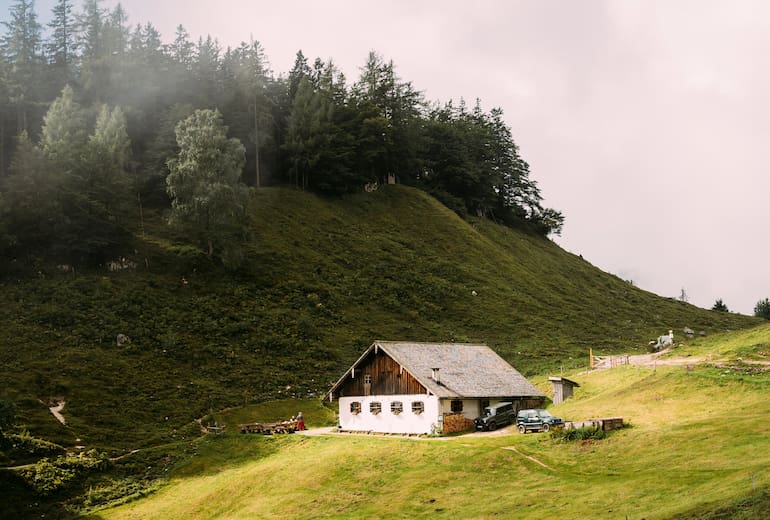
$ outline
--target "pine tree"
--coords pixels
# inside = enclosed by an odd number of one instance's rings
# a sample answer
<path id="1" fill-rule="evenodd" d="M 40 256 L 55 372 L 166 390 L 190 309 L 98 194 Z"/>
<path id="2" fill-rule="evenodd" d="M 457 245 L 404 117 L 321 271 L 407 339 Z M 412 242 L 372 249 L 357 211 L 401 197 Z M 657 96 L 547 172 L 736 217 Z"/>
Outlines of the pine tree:
<path id="1" fill-rule="evenodd" d="M 210 107 L 216 106 L 220 98 L 221 88 L 220 76 L 219 76 L 221 64 L 221 48 L 217 40 L 213 39 L 210 35 L 205 40 L 199 38 L 196 51 L 196 60 L 193 69 L 198 99 L 196 104 L 199 106 Z"/>
<path id="2" fill-rule="evenodd" d="M 195 46 L 190 40 L 189 33 L 181 24 L 176 27 L 175 39 L 173 43 L 169 45 L 169 51 L 172 58 L 176 64 L 181 65 L 182 69 L 189 71 L 192 70 L 195 56 L 194 52 Z"/>
<path id="3" fill-rule="evenodd" d="M 107 11 L 100 5 L 102 0 L 85 0 L 81 12 L 76 16 L 77 24 L 77 44 L 80 51 L 80 80 L 88 100 L 104 100 L 110 85 L 109 54 L 109 47 L 106 41 L 106 20 Z"/>
<path id="4" fill-rule="evenodd" d="M 759 300 L 755 306 L 754 311 L 754 316 L 763 318 L 766 320 L 770 320 L 770 299 L 766 298 L 763 300 Z"/>
<path id="5" fill-rule="evenodd" d="M 312 71 L 305 56 L 301 50 L 297 51 L 294 64 L 288 75 L 288 96 L 290 103 L 294 102 L 300 82 L 304 78 L 309 80 L 311 76 Z"/>
<path id="6" fill-rule="evenodd" d="M 72 172 L 78 167 L 84 156 L 87 139 L 86 121 L 84 111 L 74 99 L 74 91 L 68 84 L 62 91 L 61 95 L 51 105 L 43 120 L 41 147 L 46 156 L 61 169 L 66 172 Z"/>
<path id="7" fill-rule="evenodd" d="M 121 108 L 117 106 L 111 110 L 104 104 L 100 109 L 96 122 L 93 134 L 89 136 L 87 148 L 87 157 L 82 169 L 83 174 L 88 180 L 82 190 L 87 193 L 91 202 L 99 204 L 112 219 L 117 220 L 119 216 L 119 210 L 128 197 L 128 181 L 125 169 L 130 155 L 130 141 L 127 133 L 125 117 Z"/>
<path id="8" fill-rule="evenodd" d="M 724 313 L 730 312 L 728 308 L 721 299 L 717 299 L 712 307 L 711 311 L 712 310 L 719 312 L 726 312 Z"/>
<path id="9" fill-rule="evenodd" d="M 16 118 L 18 134 L 28 129 L 30 107 L 39 99 L 35 88 L 39 86 L 39 74 L 42 61 L 40 53 L 41 39 L 41 27 L 37 20 L 33 0 L 17 0 L 10 8 L 10 20 L 2 23 L 7 31 L 0 41 L 0 49 L 9 66 L 8 84 L 11 103 L 16 106 Z"/>
<path id="10" fill-rule="evenodd" d="M 45 46 L 49 62 L 52 68 L 55 79 L 55 87 L 58 92 L 66 83 L 71 81 L 73 72 L 72 68 L 75 57 L 75 40 L 74 19 L 72 13 L 72 0 L 58 0 L 52 10 L 53 18 L 49 24 L 50 34 Z"/>
<path id="11" fill-rule="evenodd" d="M 121 107 L 116 107 L 111 110 L 105 105 L 103 105 L 97 118 L 94 132 L 89 138 L 89 147 L 91 151 L 98 159 L 101 166 L 116 171 L 124 171 L 129 158 L 130 148 L 130 141 L 126 129 L 126 120 Z"/>
<path id="12" fill-rule="evenodd" d="M 33 144 L 26 132 L 22 132 L 17 141 L 16 149 L 10 167 L 9 175 L 2 187 L 3 196 L 2 221 L 7 225 L 4 242 L 10 253 L 20 255 L 30 252 L 44 253 L 56 236 L 56 231 L 61 215 L 58 203 L 62 176 L 57 176 L 40 149 Z"/>

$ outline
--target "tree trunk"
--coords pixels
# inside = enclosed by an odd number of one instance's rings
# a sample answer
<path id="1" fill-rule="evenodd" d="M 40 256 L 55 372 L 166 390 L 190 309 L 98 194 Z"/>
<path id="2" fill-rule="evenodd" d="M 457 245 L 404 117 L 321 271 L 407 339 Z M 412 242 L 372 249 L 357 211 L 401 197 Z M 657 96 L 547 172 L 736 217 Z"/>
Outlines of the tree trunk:
<path id="1" fill-rule="evenodd" d="M 255 114 L 254 118 L 255 132 L 255 182 L 256 188 L 261 188 L 260 171 L 259 144 L 259 135 L 258 114 L 257 93 L 255 93 L 254 102 L 255 100 Z"/>
<path id="2" fill-rule="evenodd" d="M 5 122 L 0 114 L 0 179 L 5 175 Z"/>

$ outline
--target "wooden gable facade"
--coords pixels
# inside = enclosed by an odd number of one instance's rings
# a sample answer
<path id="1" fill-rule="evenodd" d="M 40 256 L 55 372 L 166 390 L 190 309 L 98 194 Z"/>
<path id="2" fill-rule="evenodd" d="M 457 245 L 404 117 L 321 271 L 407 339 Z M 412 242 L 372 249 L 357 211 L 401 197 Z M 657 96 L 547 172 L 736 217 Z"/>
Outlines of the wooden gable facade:
<path id="1" fill-rule="evenodd" d="M 374 348 L 353 368 L 349 372 L 334 393 L 333 398 L 337 399 L 341 397 L 350 396 L 391 395 L 424 394 L 428 391 L 420 382 L 390 356 L 381 349 Z"/>

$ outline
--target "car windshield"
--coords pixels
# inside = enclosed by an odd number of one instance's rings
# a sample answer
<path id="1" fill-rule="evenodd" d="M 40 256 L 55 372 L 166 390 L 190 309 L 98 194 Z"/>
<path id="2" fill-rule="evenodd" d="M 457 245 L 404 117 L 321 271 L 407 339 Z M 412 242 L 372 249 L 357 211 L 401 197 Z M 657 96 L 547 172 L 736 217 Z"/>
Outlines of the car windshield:
<path id="1" fill-rule="evenodd" d="M 539 414 L 541 418 L 545 418 L 552 417 L 552 416 L 549 412 L 544 410 L 540 410 L 539 413 Z"/>
<path id="2" fill-rule="evenodd" d="M 493 411 L 489 408 L 484 408 L 483 416 L 489 416 L 493 415 L 492 412 Z"/>

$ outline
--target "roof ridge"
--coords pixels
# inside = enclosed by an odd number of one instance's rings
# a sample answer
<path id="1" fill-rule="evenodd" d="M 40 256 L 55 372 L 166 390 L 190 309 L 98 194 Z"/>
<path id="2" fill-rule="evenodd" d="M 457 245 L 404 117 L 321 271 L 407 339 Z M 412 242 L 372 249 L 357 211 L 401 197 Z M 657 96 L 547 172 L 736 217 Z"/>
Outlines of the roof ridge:
<path id="1" fill-rule="evenodd" d="M 390 344 L 406 344 L 429 345 L 443 345 L 466 346 L 480 346 L 489 347 L 489 345 L 485 343 L 476 343 L 454 342 L 438 342 L 420 341 L 398 340 L 375 340 L 374 343 L 383 344 L 383 343 Z"/>

